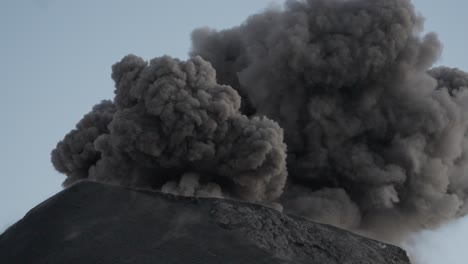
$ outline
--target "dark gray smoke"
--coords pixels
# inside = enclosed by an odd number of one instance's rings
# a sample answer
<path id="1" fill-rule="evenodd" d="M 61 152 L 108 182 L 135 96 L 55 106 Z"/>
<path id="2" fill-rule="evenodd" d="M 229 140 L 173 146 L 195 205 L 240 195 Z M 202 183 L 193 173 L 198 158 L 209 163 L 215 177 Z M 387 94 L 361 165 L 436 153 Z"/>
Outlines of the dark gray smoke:
<path id="1" fill-rule="evenodd" d="M 68 133 L 62 141 L 58 143 L 56 148 L 52 152 L 52 162 L 54 166 L 58 171 L 67 175 L 68 177 L 64 183 L 65 187 L 79 180 L 88 178 L 88 174 L 89 168 L 95 164 L 101 157 L 100 153 L 94 146 L 94 141 L 101 135 L 109 133 L 107 126 L 111 121 L 116 109 L 115 105 L 110 101 L 102 101 L 101 103 L 93 107 L 92 111 L 83 117 L 83 119 L 77 124 L 75 129 Z"/>
<path id="2" fill-rule="evenodd" d="M 388 241 L 394 241 L 411 231 L 434 226 L 467 213 L 468 177 L 468 103 L 467 74 L 457 69 L 431 68 L 441 53 L 441 46 L 435 33 L 423 34 L 423 19 L 416 15 L 410 0 L 288 0 L 282 10 L 270 9 L 250 17 L 241 26 L 220 31 L 204 28 L 193 31 L 191 60 L 184 62 L 166 57 L 153 59 L 149 64 L 138 57 L 128 56 L 114 66 L 112 76 L 116 83 L 116 95 L 113 103 L 106 101 L 95 107 L 57 147 L 52 154 L 53 165 L 68 176 L 66 184 L 85 178 L 133 186 L 141 186 L 184 195 L 228 197 L 270 204 L 281 195 L 286 179 L 286 147 L 283 141 L 282 128 L 287 146 L 289 176 L 283 196 L 278 200 L 286 210 L 319 221 L 358 231 Z"/>
<path id="3" fill-rule="evenodd" d="M 438 81 L 438 88 L 444 88 L 448 89 L 449 93 L 452 95 L 459 93 L 461 89 L 464 89 L 468 88 L 468 73 L 465 72 L 456 68 L 451 68 L 440 66 L 441 67 L 436 67 L 429 70 L 429 74 Z"/>
<path id="4" fill-rule="evenodd" d="M 423 35 L 423 19 L 415 14 L 412 4 L 407 0 L 292 0 L 286 2 L 284 10 L 270 10 L 252 16 L 239 27 L 220 31 L 204 28 L 194 31 L 192 56 L 198 55 L 211 62 L 218 73 L 218 82 L 229 84 L 243 96 L 243 111 L 250 115 L 265 115 L 278 122 L 284 130 L 288 151 L 289 180 L 282 202 L 286 211 L 300 214 L 312 219 L 365 232 L 369 231 L 379 238 L 394 239 L 408 231 L 435 226 L 451 218 L 465 214 L 468 187 L 467 162 L 467 93 L 464 89 L 468 80 L 462 71 L 439 68 L 428 71 L 439 56 L 442 47 L 434 33 Z"/>
<path id="5" fill-rule="evenodd" d="M 152 188 L 185 195 L 214 196 L 226 196 L 254 202 L 268 203 L 278 198 L 282 192 L 286 179 L 286 156 L 282 130 L 275 122 L 263 117 L 248 118 L 239 112 L 240 97 L 231 87 L 217 84 L 215 73 L 211 65 L 198 56 L 184 62 L 168 57 L 154 58 L 149 64 L 139 57 L 129 55 L 113 66 L 112 76 L 116 84 L 114 103 L 106 101 L 97 106 L 78 123 L 77 128 L 68 134 L 52 153 L 52 161 L 57 170 L 68 175 L 65 185 L 84 178 L 130 186 Z"/>

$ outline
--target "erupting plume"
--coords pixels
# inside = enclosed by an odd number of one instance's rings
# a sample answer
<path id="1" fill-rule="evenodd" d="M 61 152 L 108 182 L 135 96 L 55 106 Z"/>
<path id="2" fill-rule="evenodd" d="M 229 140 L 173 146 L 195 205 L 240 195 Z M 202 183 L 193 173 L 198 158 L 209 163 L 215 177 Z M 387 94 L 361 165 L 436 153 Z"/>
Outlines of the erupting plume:
<path id="1" fill-rule="evenodd" d="M 221 196 L 266 204 L 280 202 L 286 211 L 302 215 L 310 219 L 358 231 L 383 240 L 396 241 L 409 232 L 438 225 L 447 220 L 467 213 L 468 175 L 468 74 L 460 70 L 442 67 L 430 69 L 440 54 L 441 46 L 435 34 L 422 35 L 423 19 L 416 15 L 410 0 L 288 0 L 282 10 L 273 9 L 251 16 L 240 27 L 219 31 L 204 28 L 193 31 L 191 58 L 186 63 L 166 57 L 153 59 L 149 64 L 136 56 L 128 56 L 114 66 L 112 76 L 116 83 L 116 95 L 113 102 L 105 101 L 95 107 L 57 147 L 52 154 L 53 165 L 68 176 L 65 186 L 83 178 L 134 186 L 141 186 L 184 195 Z M 286 152 L 289 175 L 286 183 Z"/>
<path id="2" fill-rule="evenodd" d="M 149 65 L 139 57 L 129 55 L 113 66 L 113 78 L 116 84 L 116 95 L 113 103 L 106 101 L 97 106 L 77 125 L 77 129 L 70 132 L 51 154 L 54 167 L 70 176 L 64 184 L 67 185 L 83 178 L 132 186 L 154 188 L 187 195 L 224 196 L 255 202 L 267 203 L 278 198 L 282 192 L 286 179 L 286 147 L 283 142 L 283 131 L 275 122 L 263 117 L 248 118 L 239 112 L 240 97 L 232 87 L 217 84 L 214 69 L 199 56 L 184 62 L 167 57 L 156 58 L 150 61 Z"/>

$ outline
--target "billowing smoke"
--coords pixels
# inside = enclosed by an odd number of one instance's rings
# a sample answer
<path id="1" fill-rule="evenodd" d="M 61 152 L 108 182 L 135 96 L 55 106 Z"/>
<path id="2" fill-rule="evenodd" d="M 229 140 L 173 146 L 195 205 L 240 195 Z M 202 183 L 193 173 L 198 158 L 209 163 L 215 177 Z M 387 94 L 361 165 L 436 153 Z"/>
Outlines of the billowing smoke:
<path id="1" fill-rule="evenodd" d="M 438 88 L 443 88 L 448 89 L 451 95 L 458 93 L 462 89 L 468 88 L 468 73 L 462 71 L 456 68 L 451 68 L 440 66 L 442 67 L 436 67 L 429 70 L 429 74 L 437 80 L 438 84 Z"/>
<path id="2" fill-rule="evenodd" d="M 166 57 L 153 59 L 149 64 L 138 57 L 128 56 L 114 66 L 112 76 L 116 83 L 116 95 L 113 102 L 105 101 L 94 108 L 54 150 L 52 159 L 55 167 L 69 176 L 65 185 L 84 178 L 132 186 L 142 186 L 182 195 L 226 197 L 267 204 L 280 201 L 286 211 L 319 221 L 358 231 L 387 241 L 396 241 L 409 232 L 438 225 L 448 220 L 468 213 L 468 108 L 468 74 L 460 70 L 442 67 L 431 69 L 441 52 L 441 45 L 435 33 L 423 34 L 423 19 L 416 14 L 410 0 L 288 0 L 282 10 L 270 9 L 250 17 L 238 27 L 220 31 L 204 28 L 193 31 L 191 58 L 186 63 Z M 289 177 L 286 182 L 286 158 Z"/>
<path id="3" fill-rule="evenodd" d="M 304 1 L 287 1 L 284 10 L 270 10 L 252 16 L 239 27 L 221 31 L 204 28 L 194 31 L 192 56 L 199 55 L 211 62 L 218 72 L 219 82 L 231 85 L 243 96 L 243 110 L 250 115 L 265 115 L 278 122 L 285 131 L 285 140 L 288 146 L 288 160 L 289 180 L 282 202 L 286 211 L 300 214 L 312 219 L 348 228 L 370 231 L 379 238 L 392 239 L 401 234 L 422 227 L 436 226 L 444 221 L 465 213 L 468 187 L 467 162 L 468 148 L 466 136 L 468 98 L 465 89 L 468 79 L 466 74 L 458 70 L 439 68 L 428 71 L 440 54 L 441 46 L 435 34 L 422 34 L 423 19 L 415 14 L 412 4 L 406 0 L 308 0 Z"/>
<path id="4" fill-rule="evenodd" d="M 108 126 L 116 110 L 115 105 L 110 101 L 102 101 L 101 103 L 93 107 L 92 111 L 83 117 L 76 126 L 77 127 L 65 136 L 64 140 L 58 143 L 56 148 L 52 152 L 52 162 L 56 170 L 69 176 L 63 184 L 66 186 L 82 179 L 88 178 L 88 170 L 100 159 L 101 155 L 96 149 L 93 142 L 101 135 L 109 133 Z"/>
<path id="5" fill-rule="evenodd" d="M 129 55 L 113 66 L 112 77 L 116 84 L 114 102 L 106 101 L 97 106 L 78 123 L 77 128 L 68 134 L 52 153 L 52 160 L 56 169 L 68 175 L 65 185 L 84 178 L 129 186 L 152 188 L 179 194 L 220 197 L 224 196 L 267 204 L 281 195 L 286 179 L 286 146 L 283 142 L 283 131 L 276 123 L 264 117 L 247 117 L 239 112 L 240 98 L 236 91 L 228 86 L 216 84 L 215 72 L 209 63 L 197 56 L 185 62 L 167 57 L 155 58 L 148 63 L 136 56 Z"/>

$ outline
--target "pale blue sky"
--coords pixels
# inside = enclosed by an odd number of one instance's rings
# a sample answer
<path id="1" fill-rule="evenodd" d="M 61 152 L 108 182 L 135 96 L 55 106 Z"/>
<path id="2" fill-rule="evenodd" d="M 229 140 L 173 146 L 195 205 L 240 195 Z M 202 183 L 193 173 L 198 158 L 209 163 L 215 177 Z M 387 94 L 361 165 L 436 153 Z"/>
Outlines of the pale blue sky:
<path id="1" fill-rule="evenodd" d="M 113 94 L 113 85 L 110 75 L 110 66 L 130 52 L 148 59 L 165 54 L 185 59 L 190 46 L 190 31 L 196 27 L 209 26 L 216 28 L 226 28 L 240 23 L 249 15 L 262 9 L 272 2 L 281 3 L 281 0 L 239 0 L 235 1 L 215 0 L 125 0 L 79 0 L 0 0 L 0 76 L 2 96 L 0 96 L 0 117 L 2 121 L 0 144 L 2 150 L 0 156 L 0 230 L 18 220 L 32 207 L 61 189 L 60 185 L 64 177 L 55 172 L 50 162 L 50 152 L 56 144 L 94 104 L 103 99 L 111 99 Z M 467 18 L 468 2 L 457 0 L 433 1 L 415 0 L 416 8 L 427 18 L 426 30 L 437 32 L 445 47 L 440 64 L 468 70 L 465 48 L 468 47 Z"/>

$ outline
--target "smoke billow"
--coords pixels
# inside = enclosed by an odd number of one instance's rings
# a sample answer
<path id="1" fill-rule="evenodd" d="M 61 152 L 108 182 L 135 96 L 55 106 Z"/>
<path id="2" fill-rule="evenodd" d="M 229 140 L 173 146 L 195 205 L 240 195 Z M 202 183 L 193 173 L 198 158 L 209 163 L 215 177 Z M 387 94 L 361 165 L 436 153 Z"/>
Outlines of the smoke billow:
<path id="1" fill-rule="evenodd" d="M 58 171 L 67 175 L 68 177 L 64 184 L 66 186 L 74 182 L 88 177 L 89 168 L 99 160 L 101 155 L 94 147 L 94 141 L 101 135 L 109 132 L 107 127 L 111 120 L 116 110 L 115 105 L 110 101 L 102 101 L 101 103 L 93 107 L 92 111 L 83 117 L 83 119 L 76 125 L 76 129 L 73 130 L 65 136 L 64 140 L 58 143 L 56 148 L 52 152 L 52 162 L 54 166 Z"/>
<path id="2" fill-rule="evenodd" d="M 219 31 L 204 28 L 194 31 L 192 55 L 199 55 L 211 62 L 219 75 L 219 81 L 233 86 L 243 97 L 246 112 L 255 115 L 265 115 L 278 122 L 285 131 L 285 140 L 288 146 L 288 169 L 290 173 L 288 186 L 282 199 L 285 210 L 317 220 L 353 229 L 371 230 L 378 236 L 397 234 L 399 230 L 435 225 L 466 212 L 464 208 L 468 184 L 468 177 L 464 175 L 467 162 L 467 111 L 466 74 L 460 71 L 440 68 L 428 71 L 440 54 L 441 46 L 435 34 L 422 34 L 423 19 L 417 16 L 409 0 L 349 0 L 310 0 L 306 1 L 287 1 L 284 10 L 270 10 L 252 16 L 237 28 Z"/>
<path id="3" fill-rule="evenodd" d="M 113 66 L 113 78 L 116 84 L 116 95 L 113 102 L 106 101 L 95 107 L 57 147 L 52 154 L 53 165 L 68 176 L 66 184 L 85 178 L 133 186 L 142 186 L 182 195 L 227 197 L 268 204 L 278 200 L 287 212 L 299 214 L 311 219 L 362 232 L 386 241 L 395 241 L 408 232 L 439 225 L 445 221 L 468 213 L 468 139 L 468 74 L 460 70 L 442 67 L 431 69 L 441 52 L 441 45 L 435 33 L 423 34 L 423 19 L 416 14 L 410 0 L 288 0 L 283 9 L 270 9 L 250 17 L 240 26 L 220 31 L 205 28 L 194 30 L 191 57 L 186 63 L 166 57 L 153 59 L 149 64 L 138 57 L 128 56 Z M 289 177 L 286 182 L 286 158 Z"/>
<path id="4" fill-rule="evenodd" d="M 468 73 L 462 71 L 456 68 L 451 68 L 440 66 L 442 67 L 436 67 L 429 70 L 430 75 L 437 80 L 438 84 L 438 88 L 444 88 L 448 90 L 452 96 L 457 93 L 462 89 L 468 88 Z"/>
<path id="5" fill-rule="evenodd" d="M 247 117 L 239 112 L 240 98 L 236 91 L 228 86 L 216 84 L 215 72 L 209 63 L 198 57 L 183 62 L 167 57 L 155 58 L 148 63 L 136 56 L 129 55 L 113 66 L 112 77 L 116 84 L 114 103 L 107 101 L 95 107 L 57 147 L 52 153 L 53 164 L 58 170 L 67 174 L 66 185 L 83 178 L 129 186 L 153 188 L 186 195 L 226 196 L 249 201 L 267 203 L 279 197 L 282 192 L 286 178 L 286 147 L 283 141 L 283 133 L 278 124 L 264 117 Z"/>

